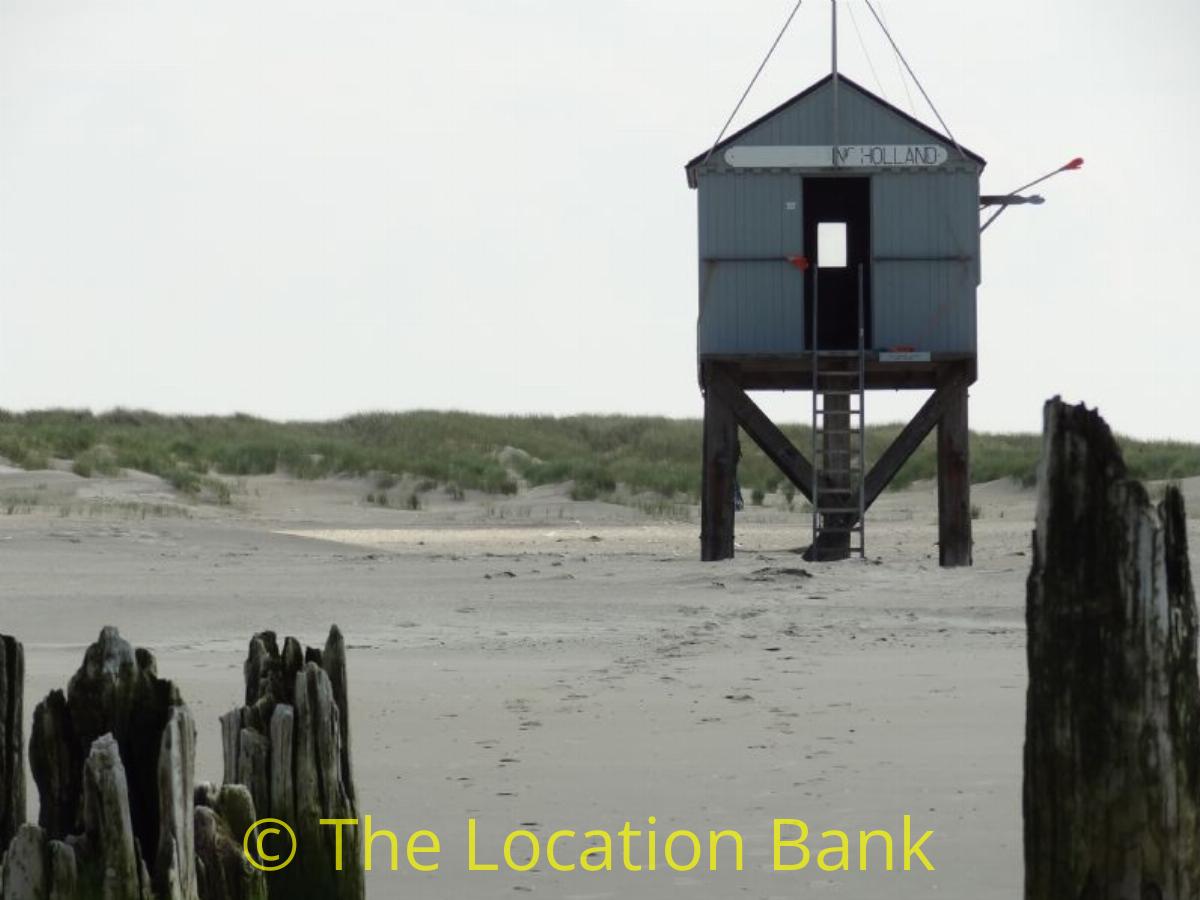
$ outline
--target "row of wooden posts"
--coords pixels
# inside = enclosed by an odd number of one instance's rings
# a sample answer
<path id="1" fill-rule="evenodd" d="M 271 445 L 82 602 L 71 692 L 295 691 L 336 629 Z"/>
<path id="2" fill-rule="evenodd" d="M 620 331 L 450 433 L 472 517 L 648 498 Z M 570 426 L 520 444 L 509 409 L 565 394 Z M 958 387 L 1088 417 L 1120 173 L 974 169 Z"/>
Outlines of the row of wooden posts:
<path id="1" fill-rule="evenodd" d="M 196 725 L 175 684 L 158 676 L 155 657 L 144 649 L 135 649 L 113 628 L 104 628 L 65 690 L 53 690 L 33 711 L 28 761 L 40 798 L 37 824 L 26 822 L 23 716 L 23 650 L 16 638 L 0 637 L 0 900 L 362 900 L 365 892 L 356 832 L 350 830 L 343 869 L 337 871 L 331 830 L 318 828 L 320 818 L 356 819 L 350 759 L 345 643 L 335 625 L 323 649 L 305 648 L 290 637 L 280 646 L 273 632 L 254 635 L 244 670 L 246 703 L 221 718 L 225 778 L 222 787 L 194 781 Z M 244 837 L 254 821 L 274 816 L 296 828 L 295 862 L 268 875 L 246 856 Z M 291 848 L 264 843 L 260 857 L 257 837 L 247 846 L 265 868 L 270 855 L 285 859 Z"/>
<path id="2" fill-rule="evenodd" d="M 22 647 L 13 637 L 0 637 L 0 900 L 340 900 L 365 896 L 358 833 L 349 828 L 344 870 L 335 870 L 331 830 L 317 828 L 319 818 L 357 818 L 350 754 L 345 645 L 335 626 L 322 650 L 264 633 L 254 636 L 245 665 L 245 704 L 221 718 L 225 779 L 222 787 L 194 783 L 195 724 L 175 685 L 158 677 L 154 657 L 105 628 L 64 691 L 52 691 L 34 711 L 28 758 L 40 797 L 38 824 L 26 823 Z M 1024 768 L 1025 897 L 1029 900 L 1192 900 L 1200 895 L 1200 680 L 1197 673 L 1197 613 L 1188 560 L 1183 498 L 1173 486 L 1156 505 L 1141 484 L 1129 477 L 1110 429 L 1095 411 L 1054 399 L 1046 405 L 1032 566 L 1027 585 L 1028 684 Z M 298 838 L 296 864 L 266 877 L 245 858 L 242 838 L 251 822 L 268 815 L 295 824 Z"/>

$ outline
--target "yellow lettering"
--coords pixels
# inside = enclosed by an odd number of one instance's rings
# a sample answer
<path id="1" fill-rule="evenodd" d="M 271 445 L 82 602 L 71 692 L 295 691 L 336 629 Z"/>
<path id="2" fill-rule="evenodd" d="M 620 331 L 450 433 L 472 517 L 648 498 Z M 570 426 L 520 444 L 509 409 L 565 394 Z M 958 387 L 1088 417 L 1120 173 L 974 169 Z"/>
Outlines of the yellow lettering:
<path id="1" fill-rule="evenodd" d="M 743 838 L 739 832 L 730 830 L 717 832 L 710 830 L 710 860 L 709 867 L 711 871 L 717 871 L 717 858 L 719 841 L 723 838 L 732 838 L 734 842 L 735 852 L 736 871 L 743 871 Z"/>
<path id="2" fill-rule="evenodd" d="M 469 871 L 498 871 L 498 864 L 477 863 L 476 858 L 476 821 L 473 817 L 468 819 L 468 867 Z"/>
<path id="3" fill-rule="evenodd" d="M 434 872 L 439 870 L 439 862 L 427 863 L 420 862 L 417 858 L 417 854 L 440 853 L 440 840 L 435 832 L 422 830 L 413 833 L 409 838 L 406 847 L 408 863 L 415 871 L 426 872 Z M 418 846 L 418 840 L 427 837 L 430 843 L 426 846 Z"/>
<path id="4" fill-rule="evenodd" d="M 694 869 L 699 862 L 702 851 L 702 845 L 697 835 L 692 832 L 684 830 L 678 830 L 671 833 L 668 837 L 665 844 L 665 854 L 669 867 L 675 871 L 684 872 Z M 692 856 L 686 864 L 681 864 L 674 858 L 673 847 L 678 838 L 683 838 L 692 844 Z"/>
<path id="5" fill-rule="evenodd" d="M 892 838 L 889 832 L 882 830 L 874 830 L 872 831 L 860 831 L 860 837 L 859 854 L 861 871 L 866 871 L 868 867 L 867 863 L 869 843 L 872 838 L 878 837 L 883 839 L 885 846 L 885 867 L 888 872 L 893 870 L 893 845 Z"/>
<path id="6" fill-rule="evenodd" d="M 527 830 L 517 830 L 508 834 L 505 840 L 503 848 L 504 859 L 509 869 L 518 872 L 526 872 L 535 867 L 540 857 L 540 849 L 538 838 L 531 832 Z M 512 846 L 517 838 L 525 838 L 530 843 L 530 857 L 528 863 L 518 864 L 512 856 Z"/>
<path id="7" fill-rule="evenodd" d="M 773 843 L 774 871 L 796 871 L 805 868 L 809 861 L 810 853 L 805 844 L 808 834 L 808 826 L 803 820 L 793 819 L 774 819 Z M 782 860 L 782 851 L 784 847 L 799 849 L 801 854 L 799 862 L 784 864 Z M 781 835 L 784 827 L 793 828 L 799 831 L 799 837 L 789 840 L 784 840 Z"/>
<path id="8" fill-rule="evenodd" d="M 565 872 L 573 871 L 577 868 L 574 863 L 563 865 L 557 859 L 555 853 L 555 847 L 558 840 L 564 837 L 572 838 L 576 836 L 575 831 L 563 830 L 552 833 L 547 841 L 546 852 L 546 858 L 549 865 L 554 869 L 558 871 Z"/>
<path id="9" fill-rule="evenodd" d="M 390 858 L 390 865 L 391 871 L 398 871 L 399 867 L 398 853 L 399 849 L 397 836 L 389 830 L 374 831 L 372 815 L 367 814 L 365 818 L 365 850 L 364 865 L 366 871 L 372 871 L 372 864 L 373 842 L 377 837 L 384 837 L 389 841 L 391 849 Z"/>
<path id="10" fill-rule="evenodd" d="M 651 829 L 647 831 L 647 867 L 649 871 L 656 871 L 656 832 Z M 656 823 L 656 819 L 653 815 L 648 818 L 648 823 L 651 827 Z"/>
<path id="11" fill-rule="evenodd" d="M 336 826 L 335 849 L 335 868 L 338 872 L 343 870 L 343 845 L 342 830 L 343 826 L 358 826 L 358 819 L 320 819 L 319 824 Z"/>
<path id="12" fill-rule="evenodd" d="M 627 821 L 621 830 L 618 834 L 622 841 L 622 854 L 624 867 L 628 871 L 641 871 L 642 867 L 632 862 L 630 858 L 630 842 L 632 838 L 640 836 L 641 832 L 637 831 L 631 830 L 631 823 Z"/>
<path id="13" fill-rule="evenodd" d="M 589 872 L 612 871 L 612 844 L 611 837 L 607 831 L 599 830 L 585 832 L 585 837 L 589 839 L 600 838 L 602 842 L 600 846 L 595 846 L 585 849 L 580 857 L 580 867 Z M 590 858 L 595 854 L 602 858 L 600 862 L 593 863 Z"/>
<path id="14" fill-rule="evenodd" d="M 904 815 L 904 846 L 905 850 L 904 863 L 904 870 L 909 871 L 911 867 L 911 860 L 914 855 L 918 856 L 928 872 L 936 869 L 921 849 L 921 845 L 934 833 L 928 829 L 915 844 L 911 844 L 911 816 Z"/>
<path id="15" fill-rule="evenodd" d="M 822 833 L 822 838 L 836 837 L 841 843 L 822 849 L 818 855 L 818 867 L 824 871 L 849 870 L 849 838 L 845 832 L 838 830 L 830 830 Z M 837 854 L 840 858 L 840 862 L 834 863 L 827 862 L 827 857 Z"/>
<path id="16" fill-rule="evenodd" d="M 267 827 L 260 829 L 258 834 L 256 843 L 259 859 L 266 863 L 271 863 L 276 862 L 281 858 L 279 854 L 269 854 L 264 847 L 264 841 L 268 836 L 282 834 L 280 829 L 273 827 Z M 338 838 L 339 858 L 340 860 L 340 833 Z"/>

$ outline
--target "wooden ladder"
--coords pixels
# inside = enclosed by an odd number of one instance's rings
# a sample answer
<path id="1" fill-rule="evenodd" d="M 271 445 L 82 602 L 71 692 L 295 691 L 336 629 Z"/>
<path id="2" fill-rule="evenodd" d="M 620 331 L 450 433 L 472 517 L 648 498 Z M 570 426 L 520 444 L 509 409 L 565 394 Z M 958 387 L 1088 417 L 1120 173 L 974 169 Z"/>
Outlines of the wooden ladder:
<path id="1" fill-rule="evenodd" d="M 858 346 L 856 350 L 821 350 L 818 344 L 818 298 L 814 295 L 813 314 L 812 386 L 812 457 L 813 465 L 812 500 L 813 558 L 843 558 L 847 552 L 865 559 L 865 364 L 866 360 L 862 268 L 858 266 Z"/>

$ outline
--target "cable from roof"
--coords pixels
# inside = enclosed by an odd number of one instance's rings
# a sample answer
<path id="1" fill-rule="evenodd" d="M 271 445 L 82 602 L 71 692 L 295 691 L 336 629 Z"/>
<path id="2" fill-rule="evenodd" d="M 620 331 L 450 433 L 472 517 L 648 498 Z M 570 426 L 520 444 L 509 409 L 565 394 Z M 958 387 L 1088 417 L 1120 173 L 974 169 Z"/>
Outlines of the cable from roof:
<path id="1" fill-rule="evenodd" d="M 966 155 L 957 141 L 949 127 L 925 90 L 884 23 L 877 13 L 871 0 L 864 0 L 868 8 L 922 95 L 961 157 L 965 159 Z"/>
<path id="2" fill-rule="evenodd" d="M 802 0 L 798 0 L 747 87 L 730 115 L 726 121 L 705 157 L 703 162 L 707 163 L 720 143 L 729 127 L 785 34 L 801 5 Z"/>
<path id="3" fill-rule="evenodd" d="M 907 99 L 909 112 L 915 117 L 917 116 L 916 108 L 912 98 L 911 92 L 898 54 L 893 54 L 899 80 L 902 86 Z M 882 0 L 876 0 L 880 17 L 886 25 L 886 11 Z"/>
<path id="4" fill-rule="evenodd" d="M 876 70 L 865 42 L 854 12 L 854 8 L 852 3 L 848 3 L 847 7 L 858 41 L 880 94 L 885 100 L 889 99 L 882 83 Z"/>

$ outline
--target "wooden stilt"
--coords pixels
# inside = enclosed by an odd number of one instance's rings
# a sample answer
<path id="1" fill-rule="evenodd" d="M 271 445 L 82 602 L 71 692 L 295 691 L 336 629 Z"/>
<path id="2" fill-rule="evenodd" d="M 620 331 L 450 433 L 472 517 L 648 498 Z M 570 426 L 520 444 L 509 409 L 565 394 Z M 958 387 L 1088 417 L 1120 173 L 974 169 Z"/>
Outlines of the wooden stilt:
<path id="1" fill-rule="evenodd" d="M 812 387 L 812 370 L 807 367 L 790 370 L 779 361 L 711 360 L 702 363 L 700 377 L 705 399 L 701 508 L 701 559 L 716 560 L 734 556 L 733 486 L 736 475 L 738 429 L 739 425 L 805 498 L 813 500 L 816 465 L 821 464 L 821 506 L 840 506 L 830 488 L 851 486 L 844 505 L 858 507 L 855 478 L 847 482 L 847 473 L 830 470 L 830 461 L 853 448 L 851 398 L 845 394 L 820 391 L 826 432 L 821 442 L 822 459 L 809 461 L 746 392 L 761 389 L 805 390 Z M 972 565 L 967 392 L 976 375 L 973 359 L 955 359 L 911 364 L 888 363 L 886 367 L 867 368 L 864 383 L 867 389 L 934 389 L 933 394 L 872 465 L 862 482 L 863 506 L 868 510 L 936 425 L 937 429 L 940 563 L 944 566 Z M 853 541 L 849 529 L 860 523 L 857 513 L 829 513 L 827 533 L 805 554 L 808 559 L 831 560 L 848 558 Z"/>
<path id="2" fill-rule="evenodd" d="M 968 566 L 972 564 L 972 528 L 971 523 L 968 430 L 968 393 L 965 383 L 958 382 L 948 387 L 949 393 L 944 411 L 938 425 L 937 443 L 938 479 L 939 562 L 942 567 Z"/>
<path id="3" fill-rule="evenodd" d="M 704 461 L 701 506 L 701 555 L 704 562 L 732 558 L 734 554 L 734 483 L 736 475 L 737 449 L 737 426 L 731 409 L 717 391 L 710 388 L 705 390 L 705 404 L 703 446 Z"/>
<path id="4" fill-rule="evenodd" d="M 812 465 L 797 449 L 787 437 L 727 374 L 718 369 L 711 369 L 709 377 L 709 390 L 716 391 L 721 399 L 729 406 L 738 424 L 790 481 L 807 500 L 812 501 Z"/>

